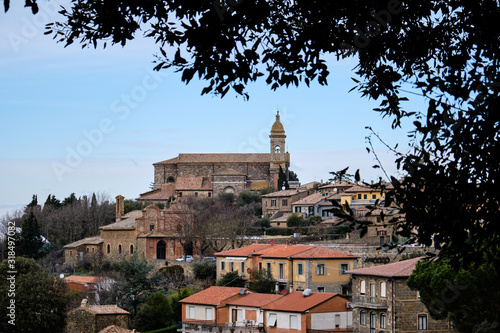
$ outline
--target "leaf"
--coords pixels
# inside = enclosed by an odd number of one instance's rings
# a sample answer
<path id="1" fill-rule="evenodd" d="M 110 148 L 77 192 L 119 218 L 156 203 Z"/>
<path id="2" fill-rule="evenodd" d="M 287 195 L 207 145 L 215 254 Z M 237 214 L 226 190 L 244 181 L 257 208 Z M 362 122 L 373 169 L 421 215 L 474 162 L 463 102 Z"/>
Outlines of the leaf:
<path id="1" fill-rule="evenodd" d="M 10 6 L 10 0 L 4 0 L 4 11 L 7 12 L 9 10 Z"/>
<path id="2" fill-rule="evenodd" d="M 359 170 L 360 169 L 356 170 L 355 175 L 355 181 L 358 182 L 360 181 L 360 174 Z"/>

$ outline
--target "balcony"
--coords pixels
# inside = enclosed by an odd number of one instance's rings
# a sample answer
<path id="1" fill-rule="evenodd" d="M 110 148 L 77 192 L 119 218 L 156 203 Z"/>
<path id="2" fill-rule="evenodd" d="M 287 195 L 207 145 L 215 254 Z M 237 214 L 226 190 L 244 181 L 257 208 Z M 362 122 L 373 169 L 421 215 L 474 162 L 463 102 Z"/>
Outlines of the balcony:
<path id="1" fill-rule="evenodd" d="M 257 333 L 264 332 L 264 328 L 262 324 L 254 324 L 251 322 L 246 323 L 248 324 L 239 323 L 223 325 L 210 324 L 210 322 L 206 321 L 202 321 L 198 322 L 182 322 L 178 331 L 184 333 L 200 333 L 204 332 L 219 333 Z"/>
<path id="2" fill-rule="evenodd" d="M 386 310 L 388 307 L 388 300 L 385 298 L 374 297 L 366 296 L 356 296 L 358 297 L 353 297 L 351 304 L 352 307 L 356 307 L 377 310 Z"/>
<path id="3" fill-rule="evenodd" d="M 308 329 L 307 328 L 307 333 L 349 333 L 353 332 L 353 327 L 349 327 L 347 328 L 340 328 L 324 330 Z"/>

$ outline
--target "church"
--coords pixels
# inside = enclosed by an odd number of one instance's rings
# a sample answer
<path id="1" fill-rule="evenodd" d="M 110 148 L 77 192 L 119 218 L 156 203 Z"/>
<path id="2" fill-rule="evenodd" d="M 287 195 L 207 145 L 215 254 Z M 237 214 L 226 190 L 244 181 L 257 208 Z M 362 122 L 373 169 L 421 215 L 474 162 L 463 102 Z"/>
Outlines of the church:
<path id="1" fill-rule="evenodd" d="M 237 195 L 244 190 L 258 190 L 268 187 L 277 188 L 280 167 L 288 178 L 290 159 L 289 153 L 285 152 L 285 132 L 278 112 L 270 133 L 270 153 L 246 153 L 180 154 L 176 157 L 154 164 L 154 190 L 141 194 L 137 200 L 149 204 L 145 209 L 133 211 L 124 214 L 124 197 L 119 194 L 116 198 L 116 223 L 100 227 L 100 235 L 83 239 L 64 246 L 65 263 L 73 267 L 86 260 L 96 265 L 103 260 L 117 261 L 136 252 L 158 262 L 176 259 L 184 254 L 182 235 L 178 234 L 179 224 L 186 220 L 187 212 L 182 210 L 178 204 L 185 196 L 211 197 L 221 192 L 233 193 Z M 172 201 L 168 209 L 161 209 L 151 204 L 168 202 Z"/>
<path id="2" fill-rule="evenodd" d="M 137 200 L 147 202 L 165 202 L 172 198 L 180 198 L 184 196 L 210 197 L 221 192 L 228 192 L 237 195 L 244 190 L 259 190 L 266 187 L 277 188 L 280 166 L 287 177 L 290 160 L 290 155 L 285 150 L 285 131 L 280 119 L 279 110 L 270 133 L 270 153 L 228 153 L 180 154 L 176 157 L 152 164 L 154 168 L 154 190 L 141 194 Z"/>

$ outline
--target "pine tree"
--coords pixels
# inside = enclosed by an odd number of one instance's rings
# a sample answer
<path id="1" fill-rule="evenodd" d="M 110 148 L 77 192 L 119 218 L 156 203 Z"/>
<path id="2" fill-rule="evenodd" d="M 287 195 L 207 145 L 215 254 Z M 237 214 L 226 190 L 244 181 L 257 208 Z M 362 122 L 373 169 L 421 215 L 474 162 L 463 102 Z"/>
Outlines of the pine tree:
<path id="1" fill-rule="evenodd" d="M 22 228 L 21 232 L 17 236 L 16 248 L 18 256 L 22 256 L 35 259 L 39 258 L 43 255 L 42 250 L 43 243 L 38 222 L 32 210 L 30 212 L 27 218 L 23 220 L 22 224 Z"/>

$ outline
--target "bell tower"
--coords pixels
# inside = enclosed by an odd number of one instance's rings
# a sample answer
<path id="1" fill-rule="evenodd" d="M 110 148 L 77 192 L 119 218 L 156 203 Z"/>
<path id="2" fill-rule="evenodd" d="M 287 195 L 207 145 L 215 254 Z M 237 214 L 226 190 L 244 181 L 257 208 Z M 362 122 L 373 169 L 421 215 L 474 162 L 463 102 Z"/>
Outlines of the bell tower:
<path id="1" fill-rule="evenodd" d="M 290 158 L 289 153 L 285 151 L 285 137 L 286 139 L 285 131 L 280 119 L 279 111 L 277 110 L 276 119 L 271 129 L 270 138 L 270 180 L 269 184 L 277 190 L 282 190 L 277 188 L 278 182 L 279 173 L 280 165 L 288 180 L 288 170 Z"/>

